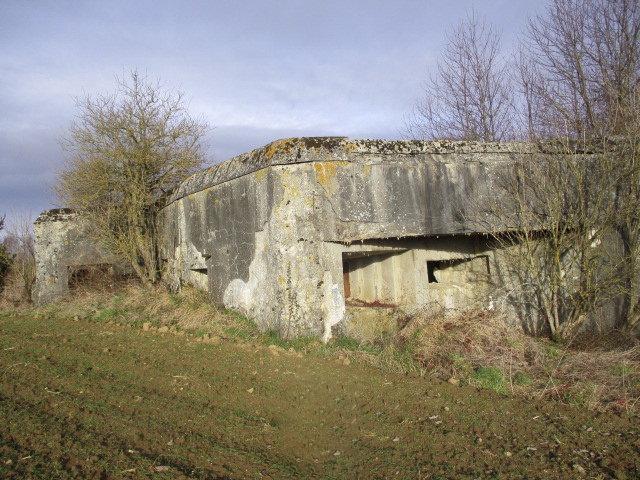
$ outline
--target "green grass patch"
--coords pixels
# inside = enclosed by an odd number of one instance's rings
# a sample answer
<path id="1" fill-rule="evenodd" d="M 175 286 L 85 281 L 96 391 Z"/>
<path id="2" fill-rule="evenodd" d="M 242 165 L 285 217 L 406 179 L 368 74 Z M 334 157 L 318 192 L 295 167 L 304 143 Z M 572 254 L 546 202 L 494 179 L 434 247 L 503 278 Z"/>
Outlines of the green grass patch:
<path id="1" fill-rule="evenodd" d="M 235 327 L 224 327 L 223 331 L 225 335 L 234 339 L 245 341 L 249 340 L 255 336 L 252 332 L 246 330 L 246 329 Z"/>
<path id="2" fill-rule="evenodd" d="M 522 386 L 527 386 L 531 385 L 532 381 L 531 377 L 528 373 L 519 371 L 513 377 L 513 382 L 515 385 Z"/>
<path id="3" fill-rule="evenodd" d="M 331 342 L 331 346 L 337 348 L 351 350 L 357 350 L 361 346 L 362 342 L 354 338 L 347 336 L 338 336 Z"/>
<path id="4" fill-rule="evenodd" d="M 634 373 L 634 369 L 632 366 L 624 364 L 615 364 L 611 369 L 612 374 L 618 377 L 627 377 Z"/>
<path id="5" fill-rule="evenodd" d="M 502 394 L 506 394 L 505 381 L 503 372 L 495 367 L 488 366 L 484 367 L 481 367 L 474 371 L 470 378 L 470 382 L 483 388 L 492 389 Z"/>
<path id="6" fill-rule="evenodd" d="M 257 342 L 266 345 L 275 345 L 279 346 L 283 348 L 288 348 L 289 346 L 288 342 L 280 337 L 276 330 L 268 330 L 257 336 Z"/>
<path id="7" fill-rule="evenodd" d="M 471 364 L 464 358 L 458 354 L 452 353 L 448 358 L 451 363 L 451 367 L 455 376 L 462 377 L 467 377 L 473 372 L 473 368 Z"/>

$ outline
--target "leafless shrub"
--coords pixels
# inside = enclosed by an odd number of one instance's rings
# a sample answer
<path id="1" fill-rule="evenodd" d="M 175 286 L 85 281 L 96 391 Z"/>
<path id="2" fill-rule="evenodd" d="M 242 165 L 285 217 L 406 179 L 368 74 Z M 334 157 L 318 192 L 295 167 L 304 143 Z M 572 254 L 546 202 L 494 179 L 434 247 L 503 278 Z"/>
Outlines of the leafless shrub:
<path id="1" fill-rule="evenodd" d="M 35 253 L 33 232 L 30 211 L 13 215 L 7 230 L 9 234 L 3 239 L 2 251 L 10 260 L 10 264 L 4 279 L 4 286 L 0 295 L 0 301 L 8 305 L 17 306 L 21 304 L 30 304 L 32 300 L 32 295 L 36 280 L 35 269 Z"/>

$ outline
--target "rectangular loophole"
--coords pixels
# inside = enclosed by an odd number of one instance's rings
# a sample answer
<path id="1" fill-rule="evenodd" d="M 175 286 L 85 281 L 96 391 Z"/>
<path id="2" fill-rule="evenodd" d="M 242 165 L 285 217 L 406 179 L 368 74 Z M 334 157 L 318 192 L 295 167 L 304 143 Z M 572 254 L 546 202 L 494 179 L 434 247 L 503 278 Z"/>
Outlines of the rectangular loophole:
<path id="1" fill-rule="evenodd" d="M 484 277 L 486 280 L 489 272 L 488 257 L 484 255 L 473 257 L 450 259 L 427 261 L 428 283 L 453 284 L 469 284 Z"/>

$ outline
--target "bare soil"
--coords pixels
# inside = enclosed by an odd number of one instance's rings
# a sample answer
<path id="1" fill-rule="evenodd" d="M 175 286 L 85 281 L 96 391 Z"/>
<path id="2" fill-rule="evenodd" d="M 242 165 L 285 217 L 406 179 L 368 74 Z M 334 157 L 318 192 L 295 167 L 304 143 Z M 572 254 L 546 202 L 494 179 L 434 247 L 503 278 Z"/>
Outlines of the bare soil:
<path id="1" fill-rule="evenodd" d="M 640 478 L 640 420 L 623 413 L 596 413 L 544 401 L 505 398 L 493 391 L 452 385 L 436 379 L 395 374 L 343 360 L 306 356 L 279 348 L 221 341 L 199 342 L 194 337 L 97 322 L 0 315 L 0 477 L 7 478 L 331 478 L 511 479 Z"/>

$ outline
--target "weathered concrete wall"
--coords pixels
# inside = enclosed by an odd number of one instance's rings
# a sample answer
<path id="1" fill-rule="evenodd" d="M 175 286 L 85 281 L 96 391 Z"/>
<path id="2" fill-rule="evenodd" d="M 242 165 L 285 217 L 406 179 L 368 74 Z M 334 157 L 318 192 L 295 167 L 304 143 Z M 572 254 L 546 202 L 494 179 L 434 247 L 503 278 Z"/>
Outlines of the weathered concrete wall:
<path id="1" fill-rule="evenodd" d="M 70 276 L 76 268 L 85 267 L 110 265 L 113 270 L 121 272 L 127 270 L 121 259 L 112 254 L 109 250 L 96 243 L 88 234 L 88 226 L 85 219 L 80 214 L 69 209 L 55 209 L 41 213 L 34 224 L 34 231 L 36 266 L 36 287 L 34 291 L 34 302 L 39 305 L 53 301 L 61 295 L 67 293 L 69 286 Z"/>
<path id="2" fill-rule="evenodd" d="M 276 329 L 285 337 L 320 335 L 328 339 L 334 328 L 347 328 L 345 286 L 351 289 L 351 298 L 360 301 L 420 306 L 432 301 L 463 307 L 479 302 L 489 307 L 489 281 L 491 253 L 482 234 L 499 228 L 483 217 L 480 199 L 491 198 L 493 183 L 512 168 L 514 159 L 539 153 L 531 145 L 452 142 L 378 141 L 351 141 L 345 138 L 283 140 L 218 165 L 185 181 L 162 212 L 163 236 L 161 254 L 166 263 L 166 280 L 176 287 L 182 281 L 202 285 L 206 274 L 211 301 L 238 310 L 255 319 L 263 330 Z"/>
<path id="3" fill-rule="evenodd" d="M 401 306 L 405 311 L 435 303 L 450 308 L 472 307 L 510 309 L 534 332 L 541 318 L 530 298 L 513 298 L 521 283 L 509 262 L 509 251 L 496 247 L 489 234 L 516 227 L 514 206 L 502 196 L 518 162 L 536 161 L 541 156 L 559 154 L 550 143 L 543 151 L 531 144 L 361 140 L 333 137 L 281 140 L 198 173 L 181 184 L 160 213 L 160 246 L 164 279 L 173 290 L 186 282 L 208 291 L 211 300 L 221 306 L 236 309 L 254 319 L 263 330 L 276 330 L 284 337 L 311 335 L 327 338 L 338 332 L 375 336 L 394 321 L 390 306 Z M 84 218 L 68 210 L 53 210 L 40 216 L 35 225 L 37 266 L 36 303 L 48 302 L 67 290 L 71 279 L 86 267 L 112 265 L 118 270 L 124 263 L 90 239 Z M 613 312 L 619 306 L 614 302 L 605 307 Z M 619 318 L 615 312 L 606 318 Z"/>

